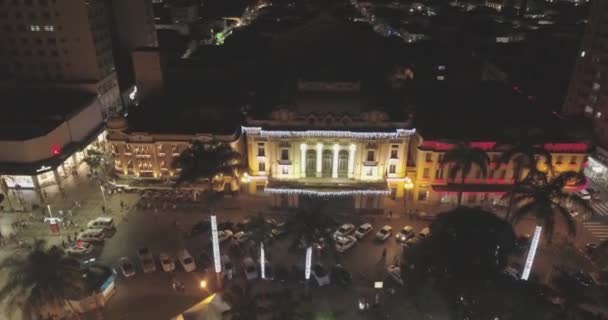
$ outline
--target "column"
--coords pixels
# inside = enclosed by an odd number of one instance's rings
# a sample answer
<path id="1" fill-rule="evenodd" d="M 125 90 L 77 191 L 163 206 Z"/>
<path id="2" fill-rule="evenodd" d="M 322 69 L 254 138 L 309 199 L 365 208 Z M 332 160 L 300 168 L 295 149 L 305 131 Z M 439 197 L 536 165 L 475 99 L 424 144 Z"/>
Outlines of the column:
<path id="1" fill-rule="evenodd" d="M 303 142 L 300 146 L 301 155 L 300 164 L 300 177 L 304 178 L 305 176 L 306 178 L 306 159 L 307 145 L 304 143 Z"/>
<path id="2" fill-rule="evenodd" d="M 316 148 L 317 153 L 316 162 L 316 175 L 317 177 L 321 177 L 322 175 L 322 158 L 323 144 L 319 143 L 317 143 Z"/>
<path id="3" fill-rule="evenodd" d="M 348 178 L 354 178 L 354 160 L 355 156 L 356 146 L 355 144 L 351 144 L 349 147 L 348 169 Z"/>
<path id="4" fill-rule="evenodd" d="M 332 178 L 338 178 L 338 160 L 339 162 L 338 156 L 340 148 L 338 144 L 334 144 L 333 149 L 333 155 L 332 174 Z"/>

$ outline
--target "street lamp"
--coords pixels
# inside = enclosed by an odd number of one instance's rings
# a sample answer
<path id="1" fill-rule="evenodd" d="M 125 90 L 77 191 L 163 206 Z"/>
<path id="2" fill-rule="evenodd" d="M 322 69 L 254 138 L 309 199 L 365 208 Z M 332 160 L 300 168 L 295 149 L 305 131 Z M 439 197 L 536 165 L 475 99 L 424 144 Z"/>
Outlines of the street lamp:
<path id="1" fill-rule="evenodd" d="M 207 284 L 206 280 L 201 280 L 199 283 L 200 288 L 205 289 L 206 289 L 207 285 Z"/>

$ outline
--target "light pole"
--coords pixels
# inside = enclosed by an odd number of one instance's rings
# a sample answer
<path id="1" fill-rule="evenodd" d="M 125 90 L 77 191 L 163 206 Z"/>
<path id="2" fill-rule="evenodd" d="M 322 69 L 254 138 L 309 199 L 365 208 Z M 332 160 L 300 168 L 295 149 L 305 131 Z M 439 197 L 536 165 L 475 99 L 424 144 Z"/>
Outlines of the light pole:
<path id="1" fill-rule="evenodd" d="M 104 206 L 107 210 L 107 204 L 105 194 L 105 190 L 103 186 L 101 185 L 100 184 L 100 189 L 103 201 Z"/>
<path id="2" fill-rule="evenodd" d="M 214 259 L 214 264 L 218 288 L 221 288 L 222 284 L 221 283 L 221 275 L 220 277 L 221 269 L 221 260 L 219 244 L 217 225 L 217 218 L 215 215 L 211 215 L 210 217 L 212 236 L 213 255 Z"/>

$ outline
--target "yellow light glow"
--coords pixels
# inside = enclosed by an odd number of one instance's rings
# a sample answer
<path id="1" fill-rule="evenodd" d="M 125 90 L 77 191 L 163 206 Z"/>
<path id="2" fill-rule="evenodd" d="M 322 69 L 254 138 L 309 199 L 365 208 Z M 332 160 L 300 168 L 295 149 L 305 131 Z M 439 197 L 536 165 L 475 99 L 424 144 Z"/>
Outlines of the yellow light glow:
<path id="1" fill-rule="evenodd" d="M 413 189 L 414 185 L 412 181 L 409 177 L 405 177 L 404 182 L 404 187 L 406 190 L 410 190 Z"/>
<path id="2" fill-rule="evenodd" d="M 199 286 L 204 289 L 207 287 L 207 283 L 206 280 L 202 280 L 199 282 Z"/>

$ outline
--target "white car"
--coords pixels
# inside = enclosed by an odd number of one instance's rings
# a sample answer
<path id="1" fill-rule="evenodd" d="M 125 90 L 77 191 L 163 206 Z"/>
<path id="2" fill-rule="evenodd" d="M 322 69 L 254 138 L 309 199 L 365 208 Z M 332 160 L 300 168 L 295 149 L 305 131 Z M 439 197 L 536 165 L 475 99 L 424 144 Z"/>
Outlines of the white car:
<path id="1" fill-rule="evenodd" d="M 354 236 L 345 236 L 337 239 L 336 238 L 335 245 L 336 251 L 342 253 L 354 246 L 356 244 L 357 240 Z"/>
<path id="2" fill-rule="evenodd" d="M 234 274 L 234 266 L 231 260 L 228 255 L 222 255 L 221 257 L 222 271 L 223 272 L 225 277 L 229 278 L 227 279 L 232 279 L 232 278 Z"/>
<path id="3" fill-rule="evenodd" d="M 350 224 L 346 223 L 348 224 L 344 224 L 337 229 L 334 234 L 334 238 L 337 239 L 340 237 L 343 237 L 349 235 L 355 231 L 355 226 L 352 224 Z"/>
<path id="4" fill-rule="evenodd" d="M 90 254 L 94 250 L 94 246 L 90 243 L 85 241 L 77 241 L 74 246 L 73 246 L 68 249 L 67 249 L 66 253 L 71 256 L 78 257 L 84 256 Z"/>
<path id="5" fill-rule="evenodd" d="M 252 258 L 250 257 L 246 257 L 243 261 L 243 267 L 245 274 L 247 280 L 253 280 L 258 278 L 258 273 L 256 264 Z"/>
<path id="6" fill-rule="evenodd" d="M 132 276 L 135 275 L 136 271 L 134 263 L 130 259 L 126 257 L 123 257 L 119 259 L 118 265 L 120 270 L 123 275 L 123 276 L 127 278 Z"/>
<path id="7" fill-rule="evenodd" d="M 137 254 L 138 259 L 140 263 L 142 269 L 144 273 L 150 273 L 156 271 L 156 267 L 152 254 L 149 249 L 144 247 L 145 248 L 142 248 L 138 249 Z"/>
<path id="8" fill-rule="evenodd" d="M 248 241 L 249 239 L 250 234 L 247 232 L 241 231 L 234 234 L 234 238 L 237 242 L 238 244 L 242 244 Z"/>
<path id="9" fill-rule="evenodd" d="M 230 230 L 224 230 L 218 232 L 218 239 L 220 243 L 221 243 L 232 238 L 233 234 L 234 233 Z"/>
<path id="10" fill-rule="evenodd" d="M 421 240 L 423 240 L 427 238 L 430 234 L 430 228 L 426 227 L 419 232 L 418 237 Z"/>
<path id="11" fill-rule="evenodd" d="M 371 224 L 367 223 L 361 225 L 355 232 L 354 236 L 358 239 L 361 239 L 367 235 L 373 228 Z"/>
<path id="12" fill-rule="evenodd" d="M 165 272 L 171 272 L 175 270 L 175 263 L 173 258 L 166 253 L 160 253 L 159 258 L 162 270 Z"/>
<path id="13" fill-rule="evenodd" d="M 113 218 L 109 217 L 97 217 L 97 218 L 88 222 L 87 227 L 87 228 L 92 229 L 100 229 L 111 230 L 115 228 Z"/>
<path id="14" fill-rule="evenodd" d="M 87 229 L 77 235 L 77 241 L 84 241 L 98 243 L 103 243 L 105 238 L 105 234 L 104 229 Z"/>
<path id="15" fill-rule="evenodd" d="M 415 236 L 415 232 L 412 226 L 407 225 L 401 230 L 397 233 L 395 237 L 398 242 L 404 243 L 409 239 L 414 237 Z"/>
<path id="16" fill-rule="evenodd" d="M 186 249 L 181 249 L 178 253 L 177 257 L 181 264 L 183 268 L 186 272 L 191 272 L 195 270 L 196 269 L 196 265 L 194 261 L 194 260 L 190 254 Z"/>
<path id="17" fill-rule="evenodd" d="M 392 227 L 388 225 L 384 225 L 376 234 L 376 239 L 381 240 L 379 241 L 384 241 L 389 238 L 392 234 Z"/>
<path id="18" fill-rule="evenodd" d="M 316 281 L 319 286 L 329 285 L 330 284 L 330 280 L 329 273 L 324 269 L 322 265 L 318 264 L 316 264 L 311 268 L 311 272 Z"/>
<path id="19" fill-rule="evenodd" d="M 387 271 L 390 277 L 396 282 L 402 286 L 404 286 L 404 282 L 402 277 L 400 267 L 399 267 L 395 265 L 392 265 L 387 268 Z"/>

